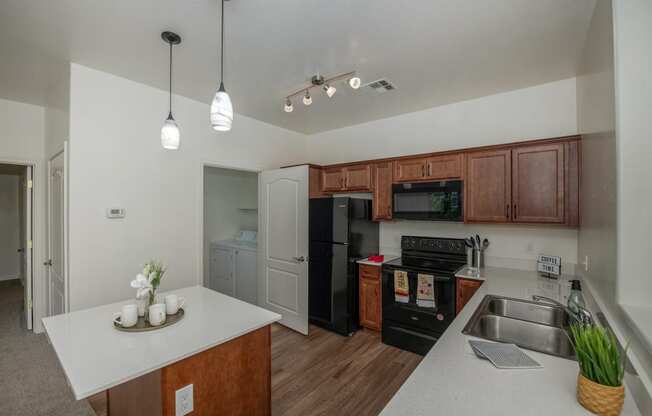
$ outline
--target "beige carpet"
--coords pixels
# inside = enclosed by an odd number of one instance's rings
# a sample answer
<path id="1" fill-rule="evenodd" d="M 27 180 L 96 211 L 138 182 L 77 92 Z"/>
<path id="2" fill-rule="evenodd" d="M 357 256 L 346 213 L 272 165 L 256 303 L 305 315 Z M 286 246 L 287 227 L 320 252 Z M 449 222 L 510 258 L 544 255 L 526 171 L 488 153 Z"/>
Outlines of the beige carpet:
<path id="1" fill-rule="evenodd" d="M 74 398 L 52 348 L 49 344 L 44 334 L 37 335 L 25 329 L 22 305 L 23 292 L 20 283 L 16 282 L 0 282 L 0 415 L 25 416 L 92 416 L 96 414 L 85 400 L 77 401 Z"/>

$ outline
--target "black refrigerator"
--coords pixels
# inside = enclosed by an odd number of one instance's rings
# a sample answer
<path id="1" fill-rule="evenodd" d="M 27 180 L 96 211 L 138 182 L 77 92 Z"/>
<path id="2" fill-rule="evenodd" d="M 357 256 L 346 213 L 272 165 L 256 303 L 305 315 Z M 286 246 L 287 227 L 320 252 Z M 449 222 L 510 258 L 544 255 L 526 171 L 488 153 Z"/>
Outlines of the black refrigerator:
<path id="1" fill-rule="evenodd" d="M 309 312 L 310 322 L 343 335 L 350 335 L 358 329 L 358 265 L 355 261 L 379 253 L 379 224 L 372 221 L 372 200 L 343 197 L 310 199 L 309 218 Z"/>

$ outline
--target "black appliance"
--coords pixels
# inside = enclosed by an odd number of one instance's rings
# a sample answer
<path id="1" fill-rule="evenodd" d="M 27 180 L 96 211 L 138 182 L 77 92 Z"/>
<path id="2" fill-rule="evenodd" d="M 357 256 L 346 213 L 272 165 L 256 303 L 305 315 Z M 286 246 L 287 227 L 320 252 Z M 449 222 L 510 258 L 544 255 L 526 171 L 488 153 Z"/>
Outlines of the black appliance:
<path id="1" fill-rule="evenodd" d="M 309 214 L 309 314 L 310 322 L 344 335 L 350 335 L 358 329 L 358 273 L 356 261 L 379 252 L 379 224 L 372 221 L 372 201 L 345 197 L 310 199 Z"/>
<path id="2" fill-rule="evenodd" d="M 393 184 L 393 218 L 398 219 L 441 221 L 463 221 L 463 183 L 459 180 L 446 181 Z"/>
<path id="3" fill-rule="evenodd" d="M 382 268 L 382 342 L 419 354 L 425 355 L 450 324 L 455 316 L 455 272 L 466 263 L 466 249 L 463 239 L 402 236 L 401 242 L 402 256 L 398 259 L 385 263 Z M 417 305 L 418 274 L 433 275 L 435 308 L 425 308 Z M 409 301 L 405 303 L 395 301 L 394 276 L 396 270 L 408 272 Z"/>

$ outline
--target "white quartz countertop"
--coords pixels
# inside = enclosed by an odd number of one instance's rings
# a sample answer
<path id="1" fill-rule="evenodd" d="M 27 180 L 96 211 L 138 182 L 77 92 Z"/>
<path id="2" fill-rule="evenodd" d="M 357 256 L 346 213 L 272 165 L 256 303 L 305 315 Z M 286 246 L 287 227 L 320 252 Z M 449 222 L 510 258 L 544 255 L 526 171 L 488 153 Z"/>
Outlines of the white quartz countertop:
<path id="1" fill-rule="evenodd" d="M 498 370 L 488 361 L 477 358 L 468 345 L 468 339 L 479 339 L 462 334 L 462 330 L 485 295 L 490 294 L 530 300 L 533 293 L 551 297 L 557 292 L 557 299 L 561 292 L 557 283 L 548 279 L 538 277 L 537 273 L 510 269 L 488 268 L 482 270 L 484 283 L 380 414 L 384 416 L 453 415 L 459 416 L 498 415 L 592 415 L 576 401 L 576 385 L 578 366 L 576 362 L 528 350 L 523 350 L 542 365 L 544 369 L 522 370 Z M 640 415 L 628 390 L 622 415 Z"/>
<path id="2" fill-rule="evenodd" d="M 121 332 L 113 328 L 113 314 L 119 311 L 121 306 L 134 301 L 121 302 L 42 319 L 46 332 L 66 375 L 76 399 L 80 400 L 183 359 L 280 320 L 280 315 L 200 286 L 170 291 L 185 298 L 185 316 L 181 321 L 171 326 L 154 331 L 138 333 Z"/>
<path id="3" fill-rule="evenodd" d="M 393 260 L 399 257 L 400 256 L 392 255 L 384 255 L 384 261 L 382 262 L 377 262 L 366 259 L 357 260 L 357 263 L 362 264 L 373 266 L 377 266 L 379 267 L 383 265 L 383 264 Z"/>

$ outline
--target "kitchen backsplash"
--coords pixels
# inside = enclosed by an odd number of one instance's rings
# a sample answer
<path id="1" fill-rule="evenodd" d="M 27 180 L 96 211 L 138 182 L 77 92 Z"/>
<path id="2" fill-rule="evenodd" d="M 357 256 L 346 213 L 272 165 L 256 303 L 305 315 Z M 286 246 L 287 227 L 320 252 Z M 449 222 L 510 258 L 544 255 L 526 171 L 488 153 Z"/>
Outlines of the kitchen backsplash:
<path id="1" fill-rule="evenodd" d="M 400 241 L 402 235 L 458 238 L 462 238 L 477 234 L 482 238 L 488 238 L 491 244 L 485 253 L 485 262 L 487 266 L 512 268 L 524 270 L 535 270 L 537 255 L 542 254 L 562 256 L 562 273 L 567 274 L 574 274 L 577 263 L 577 244 L 578 234 L 577 230 L 551 226 L 497 225 L 488 225 L 419 221 L 380 222 L 380 249 L 383 254 L 400 254 Z"/>

